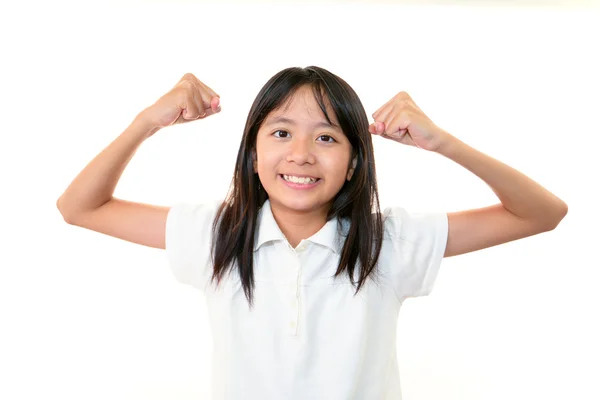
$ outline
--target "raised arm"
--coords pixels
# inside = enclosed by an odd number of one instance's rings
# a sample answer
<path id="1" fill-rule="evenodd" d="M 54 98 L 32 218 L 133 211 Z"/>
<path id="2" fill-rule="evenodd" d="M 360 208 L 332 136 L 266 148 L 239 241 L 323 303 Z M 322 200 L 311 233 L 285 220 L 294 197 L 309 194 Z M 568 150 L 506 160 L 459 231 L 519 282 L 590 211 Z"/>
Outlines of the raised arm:
<path id="1" fill-rule="evenodd" d="M 556 227 L 569 211 L 565 202 L 519 171 L 469 146 L 434 124 L 405 92 L 400 92 L 373 114 L 375 122 L 368 127 L 371 133 L 407 145 L 413 146 L 440 154 L 466 168 L 484 181 L 498 197 L 501 203 L 485 207 L 448 213 L 448 237 L 444 256 L 448 257 L 475 251 L 552 230 Z"/>
<path id="2" fill-rule="evenodd" d="M 219 95 L 191 74 L 185 74 L 173 89 L 159 99 L 156 103 L 139 113 L 127 129 L 89 163 L 77 176 L 57 201 L 57 207 L 67 223 L 85 228 L 135 243 L 157 248 L 165 249 L 165 236 L 166 218 L 170 207 L 131 202 L 113 197 L 114 190 L 125 168 L 141 144 L 159 130 L 165 127 L 207 117 L 220 111 Z"/>

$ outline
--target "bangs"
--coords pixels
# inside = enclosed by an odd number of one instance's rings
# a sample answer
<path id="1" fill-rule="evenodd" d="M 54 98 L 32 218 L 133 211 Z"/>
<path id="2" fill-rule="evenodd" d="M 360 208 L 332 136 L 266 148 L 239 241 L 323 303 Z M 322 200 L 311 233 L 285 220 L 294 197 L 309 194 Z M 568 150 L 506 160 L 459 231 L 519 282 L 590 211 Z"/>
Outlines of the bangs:
<path id="1" fill-rule="evenodd" d="M 278 110 L 287 111 L 292 101 L 298 93 L 300 88 L 307 86 L 311 87 L 314 98 L 326 120 L 332 126 L 340 127 L 340 130 L 347 136 L 341 127 L 339 123 L 335 123 L 330 116 L 328 109 L 333 111 L 338 121 L 340 121 L 340 112 L 335 109 L 326 92 L 323 82 L 319 81 L 314 81 L 310 82 L 305 82 L 295 87 L 287 93 L 285 97 L 277 104 L 275 106 L 272 111 Z"/>

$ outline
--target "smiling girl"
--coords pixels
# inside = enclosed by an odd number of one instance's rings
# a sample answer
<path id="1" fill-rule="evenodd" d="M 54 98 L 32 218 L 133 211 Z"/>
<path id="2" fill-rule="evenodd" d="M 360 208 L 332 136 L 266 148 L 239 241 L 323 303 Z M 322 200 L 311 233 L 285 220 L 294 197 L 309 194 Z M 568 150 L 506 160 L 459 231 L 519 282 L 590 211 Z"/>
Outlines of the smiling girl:
<path id="1" fill-rule="evenodd" d="M 401 399 L 396 347 L 396 327 L 399 309 L 405 299 L 430 294 L 443 258 L 475 251 L 554 229 L 567 213 L 567 204 L 522 173 L 476 150 L 434 124 L 405 92 L 400 92 L 374 112 L 371 125 L 356 93 L 343 79 L 320 67 L 288 68 L 274 75 L 258 93 L 247 118 L 229 192 L 224 200 L 214 204 L 177 204 L 170 208 L 119 200 L 112 195 L 121 174 L 140 144 L 164 127 L 205 118 L 220 111 L 220 96 L 192 74 L 185 74 L 173 89 L 140 113 L 126 130 L 84 168 L 56 203 L 66 222 L 146 246 L 166 249 L 170 266 L 178 281 L 199 288 L 205 294 L 213 336 L 213 399 Z M 373 135 L 440 154 L 474 173 L 491 187 L 501 202 L 487 207 L 450 213 L 411 213 L 398 206 L 380 212 L 372 140 Z"/>

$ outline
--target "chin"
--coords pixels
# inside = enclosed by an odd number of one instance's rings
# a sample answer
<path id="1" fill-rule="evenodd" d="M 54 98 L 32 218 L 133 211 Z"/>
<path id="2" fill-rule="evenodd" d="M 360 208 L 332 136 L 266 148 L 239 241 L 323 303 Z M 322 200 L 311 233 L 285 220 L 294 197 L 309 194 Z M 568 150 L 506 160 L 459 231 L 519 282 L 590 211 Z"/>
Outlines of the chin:
<path id="1" fill-rule="evenodd" d="M 283 182 L 283 178 L 279 177 L 272 181 L 268 188 L 266 188 L 271 204 L 275 203 L 276 206 L 282 207 L 300 212 L 314 211 L 325 207 L 330 204 L 335 196 L 333 192 L 329 195 L 325 192 L 332 188 L 327 187 L 323 181 L 316 187 L 312 189 L 301 190 L 295 190 L 286 186 Z"/>
<path id="2" fill-rule="evenodd" d="M 328 203 L 316 198 L 310 198 L 310 196 L 305 197 L 299 196 L 295 196 L 292 194 L 281 195 L 280 193 L 274 196 L 269 195 L 269 199 L 272 204 L 274 203 L 278 206 L 301 212 L 307 211 L 313 211 L 322 207 Z"/>

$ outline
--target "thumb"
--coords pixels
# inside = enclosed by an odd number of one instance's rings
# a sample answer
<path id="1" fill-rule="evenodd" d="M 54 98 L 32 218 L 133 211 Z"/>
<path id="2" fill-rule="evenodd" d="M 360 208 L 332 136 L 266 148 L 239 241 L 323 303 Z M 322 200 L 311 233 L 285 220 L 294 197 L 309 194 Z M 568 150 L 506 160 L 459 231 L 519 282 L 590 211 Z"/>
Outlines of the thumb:
<path id="1" fill-rule="evenodd" d="M 221 111 L 220 101 L 220 97 L 213 97 L 211 100 L 211 110 L 215 113 Z"/>
<path id="2" fill-rule="evenodd" d="M 369 125 L 369 132 L 373 134 L 379 134 L 379 127 L 377 121 L 376 121 L 372 123 L 374 124 Z"/>

